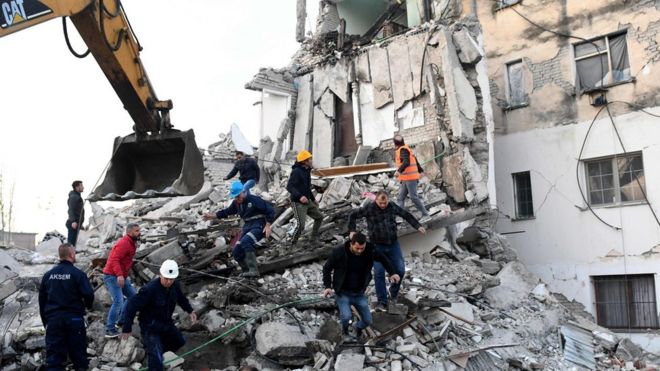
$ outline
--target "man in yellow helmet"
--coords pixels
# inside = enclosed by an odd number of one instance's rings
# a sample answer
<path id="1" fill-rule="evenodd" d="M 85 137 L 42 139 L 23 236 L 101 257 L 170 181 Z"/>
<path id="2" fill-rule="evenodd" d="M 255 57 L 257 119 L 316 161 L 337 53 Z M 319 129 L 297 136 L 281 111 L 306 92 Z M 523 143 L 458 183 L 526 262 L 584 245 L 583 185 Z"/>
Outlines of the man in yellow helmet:
<path id="1" fill-rule="evenodd" d="M 293 165 L 291 174 L 287 185 L 287 189 L 291 196 L 292 206 L 296 219 L 298 223 L 291 242 L 294 246 L 304 230 L 307 216 L 311 217 L 314 221 L 312 232 L 309 241 L 316 241 L 322 224 L 323 216 L 316 202 L 311 190 L 311 182 L 312 154 L 305 150 L 301 150 L 296 157 L 297 162 Z"/>

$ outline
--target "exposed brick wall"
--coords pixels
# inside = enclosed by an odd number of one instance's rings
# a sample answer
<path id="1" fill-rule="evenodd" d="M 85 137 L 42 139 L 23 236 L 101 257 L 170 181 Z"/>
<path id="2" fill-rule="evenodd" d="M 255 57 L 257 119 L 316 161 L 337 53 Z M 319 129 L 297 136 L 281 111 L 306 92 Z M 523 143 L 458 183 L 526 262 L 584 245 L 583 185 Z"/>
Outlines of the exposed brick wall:
<path id="1" fill-rule="evenodd" d="M 641 44 L 646 46 L 644 48 L 646 52 L 645 60 L 644 64 L 660 62 L 660 52 L 656 38 L 660 29 L 660 20 L 650 23 L 645 31 L 638 28 L 632 27 L 628 27 L 628 40 L 634 39 Z"/>
<path id="2" fill-rule="evenodd" d="M 529 58 L 524 58 L 525 63 L 533 75 L 533 91 L 542 87 L 550 83 L 554 83 L 561 88 L 568 94 L 573 94 L 575 91 L 575 86 L 564 78 L 566 77 L 562 75 L 561 66 L 561 61 L 568 58 L 571 58 L 571 54 L 569 51 L 569 46 L 565 46 L 560 48 L 556 56 L 548 60 L 533 64 Z"/>

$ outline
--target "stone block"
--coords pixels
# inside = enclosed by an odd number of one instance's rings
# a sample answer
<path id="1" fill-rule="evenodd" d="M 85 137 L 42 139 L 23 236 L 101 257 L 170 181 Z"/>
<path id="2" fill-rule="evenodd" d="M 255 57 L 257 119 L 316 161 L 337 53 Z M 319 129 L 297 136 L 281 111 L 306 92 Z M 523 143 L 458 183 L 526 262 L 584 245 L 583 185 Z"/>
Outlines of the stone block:
<path id="1" fill-rule="evenodd" d="M 144 351 L 141 347 L 137 338 L 132 336 L 125 340 L 114 339 L 107 342 L 103 348 L 102 357 L 106 360 L 116 362 L 118 365 L 125 366 L 129 365 L 144 357 Z"/>
<path id="2" fill-rule="evenodd" d="M 255 336 L 257 349 L 259 353 L 284 365 L 291 366 L 301 366 L 311 361 L 312 355 L 306 346 L 304 342 L 311 340 L 307 335 L 301 333 L 298 327 L 278 322 L 268 322 L 258 327 Z"/>
<path id="3" fill-rule="evenodd" d="M 458 56 L 461 62 L 461 63 L 473 65 L 479 62 L 484 55 L 476 42 L 469 33 L 469 31 L 465 28 L 461 28 L 460 30 L 453 32 L 452 36 L 453 42 L 457 50 L 459 51 Z"/>
<path id="4" fill-rule="evenodd" d="M 362 371 L 364 367 L 365 356 L 363 354 L 349 353 L 345 352 L 338 355 L 334 366 L 335 370 L 350 371 Z"/>
<path id="5" fill-rule="evenodd" d="M 443 158 L 443 165 L 442 169 L 443 179 L 447 193 L 456 202 L 461 203 L 466 201 L 465 194 L 466 189 L 465 186 L 464 174 L 462 164 L 462 153 L 457 153 Z"/>

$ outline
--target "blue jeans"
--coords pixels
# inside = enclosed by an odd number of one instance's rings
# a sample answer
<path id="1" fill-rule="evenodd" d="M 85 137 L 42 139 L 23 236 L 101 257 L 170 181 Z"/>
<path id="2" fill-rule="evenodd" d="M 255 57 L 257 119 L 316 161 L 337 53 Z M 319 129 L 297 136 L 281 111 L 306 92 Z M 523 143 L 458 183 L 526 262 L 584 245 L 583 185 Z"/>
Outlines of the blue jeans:
<path id="1" fill-rule="evenodd" d="M 398 283 L 391 283 L 390 288 L 390 294 L 392 298 L 396 298 L 399 292 L 401 284 L 403 280 L 405 272 L 405 263 L 398 240 L 393 243 L 388 245 L 382 244 L 375 244 L 375 250 L 386 256 L 395 269 L 395 273 L 399 275 L 401 281 Z M 378 302 L 387 306 L 388 300 L 388 295 L 386 287 L 385 270 L 382 264 L 378 261 L 374 261 L 374 276 L 375 286 Z"/>
<path id="2" fill-rule="evenodd" d="M 423 216 L 428 216 L 429 214 L 424 205 L 422 201 L 419 197 L 417 193 L 418 180 L 411 180 L 407 181 L 400 181 L 400 187 L 397 202 L 398 206 L 405 210 L 405 199 L 409 195 L 413 203 Z"/>
<path id="3" fill-rule="evenodd" d="M 343 292 L 335 294 L 335 300 L 338 307 L 342 329 L 345 331 L 348 329 L 349 323 L 352 317 L 351 305 L 355 306 L 356 310 L 362 319 L 354 325 L 358 329 L 362 330 L 369 326 L 372 322 L 372 316 L 367 297 L 365 294 L 358 294 Z"/>
<path id="4" fill-rule="evenodd" d="M 115 325 L 118 320 L 122 320 L 123 315 L 128 299 L 135 295 L 136 291 L 130 282 L 130 278 L 126 277 L 123 289 L 119 287 L 116 276 L 105 274 L 103 280 L 107 290 L 112 299 L 112 304 L 107 317 L 106 330 L 111 331 L 116 331 Z M 123 299 L 125 295 L 126 299 Z"/>
<path id="5" fill-rule="evenodd" d="M 256 181 L 254 179 L 250 179 L 243 183 L 243 192 L 246 192 L 244 193 L 249 194 L 250 192 L 248 191 L 256 185 Z"/>
<path id="6" fill-rule="evenodd" d="M 73 363 L 75 370 L 87 370 L 89 362 L 87 356 L 87 343 L 85 323 L 83 317 L 73 316 L 65 316 L 60 318 L 48 319 L 45 338 L 46 346 L 46 371 L 60 371 L 65 369 L 65 364 L 68 356 Z"/>
<path id="7" fill-rule="evenodd" d="M 172 324 L 165 331 L 159 332 L 144 330 L 141 333 L 144 346 L 147 354 L 148 366 L 148 371 L 161 371 L 164 369 L 163 364 L 164 361 L 163 354 L 168 351 L 175 352 L 185 344 L 185 339 L 179 330 Z"/>
<path id="8" fill-rule="evenodd" d="M 251 224 L 247 224 L 243 227 L 240 240 L 235 245 L 232 251 L 232 255 L 237 262 L 242 262 L 245 258 L 246 252 L 255 252 L 255 244 L 264 237 L 263 230 L 266 224 L 259 222 L 252 222 Z"/>

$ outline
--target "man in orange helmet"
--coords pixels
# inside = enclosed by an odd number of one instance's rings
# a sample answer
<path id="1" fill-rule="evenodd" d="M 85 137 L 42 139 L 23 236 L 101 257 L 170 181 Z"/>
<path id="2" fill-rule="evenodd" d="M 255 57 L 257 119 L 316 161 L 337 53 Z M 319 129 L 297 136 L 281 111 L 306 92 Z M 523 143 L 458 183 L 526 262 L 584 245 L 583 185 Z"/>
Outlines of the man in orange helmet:
<path id="1" fill-rule="evenodd" d="M 297 154 L 296 163 L 293 165 L 291 174 L 288 181 L 287 188 L 291 196 L 291 200 L 294 213 L 298 223 L 291 242 L 294 246 L 304 230 L 307 216 L 311 217 L 314 221 L 313 227 L 309 241 L 316 241 L 318 237 L 323 218 L 323 216 L 312 193 L 311 184 L 312 154 L 308 151 L 302 150 Z"/>
<path id="2" fill-rule="evenodd" d="M 400 208 L 405 209 L 404 205 L 406 197 L 409 195 L 413 203 L 422 215 L 420 222 L 426 222 L 429 218 L 429 214 L 417 193 L 417 186 L 423 170 L 409 146 L 405 144 L 404 139 L 399 133 L 392 138 L 395 146 L 395 159 L 397 170 L 394 174 L 400 182 L 400 188 L 397 203 Z"/>

